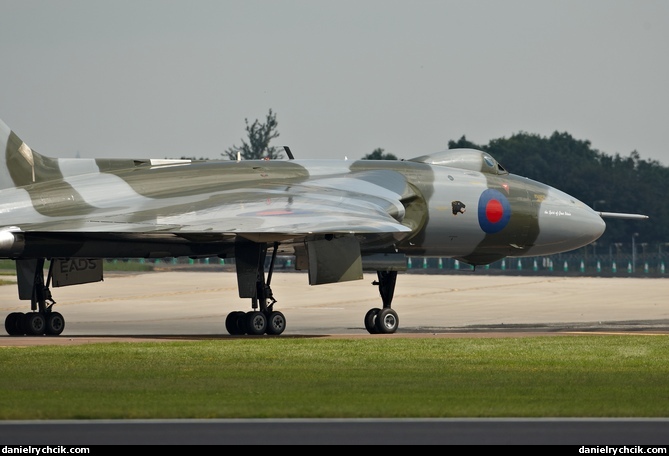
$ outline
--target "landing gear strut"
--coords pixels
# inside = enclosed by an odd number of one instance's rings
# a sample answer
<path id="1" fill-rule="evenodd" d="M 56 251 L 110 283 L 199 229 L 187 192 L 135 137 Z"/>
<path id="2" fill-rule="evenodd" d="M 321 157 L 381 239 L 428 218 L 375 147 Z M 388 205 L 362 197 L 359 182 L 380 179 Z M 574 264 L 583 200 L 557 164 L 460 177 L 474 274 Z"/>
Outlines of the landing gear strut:
<path id="1" fill-rule="evenodd" d="M 395 333 L 399 325 L 399 318 L 397 314 L 391 307 L 392 299 L 393 299 L 397 276 L 397 271 L 377 271 L 378 281 L 375 281 L 371 284 L 378 286 L 384 308 L 374 308 L 369 310 L 365 316 L 364 322 L 366 330 L 371 334 L 390 334 Z"/>
<path id="2" fill-rule="evenodd" d="M 275 301 L 270 285 L 279 244 L 275 241 L 273 248 L 268 274 L 266 279 L 264 267 L 267 250 L 267 244 L 256 244 L 253 253 L 257 255 L 257 262 L 255 268 L 255 291 L 251 298 L 253 310 L 248 312 L 236 311 L 229 314 L 226 319 L 226 329 L 230 335 L 279 335 L 283 333 L 286 327 L 286 319 L 282 313 L 273 309 Z"/>
<path id="3" fill-rule="evenodd" d="M 57 303 L 52 299 L 49 287 L 52 276 L 52 269 L 53 263 L 50 263 L 46 284 L 44 280 L 44 269 L 45 258 L 36 259 L 36 264 L 32 289 L 31 304 L 32 312 L 25 313 L 19 312 L 13 312 L 8 315 L 5 320 L 5 329 L 10 336 L 27 335 L 31 336 L 42 335 L 57 336 L 63 332 L 65 325 L 64 317 L 60 313 L 53 311 L 52 306 Z"/>

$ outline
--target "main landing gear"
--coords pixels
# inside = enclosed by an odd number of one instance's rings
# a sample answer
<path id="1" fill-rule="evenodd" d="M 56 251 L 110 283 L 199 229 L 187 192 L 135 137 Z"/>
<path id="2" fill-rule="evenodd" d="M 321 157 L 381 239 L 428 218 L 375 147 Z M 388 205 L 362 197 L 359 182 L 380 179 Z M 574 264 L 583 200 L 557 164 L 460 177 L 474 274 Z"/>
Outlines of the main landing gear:
<path id="1" fill-rule="evenodd" d="M 31 336 L 43 335 L 54 336 L 60 335 L 63 331 L 65 326 L 65 322 L 64 318 L 60 313 L 53 311 L 52 306 L 56 303 L 52 298 L 49 286 L 52 277 L 51 262 L 46 283 L 45 283 L 43 270 L 45 259 L 42 258 L 37 260 L 32 290 L 31 304 L 32 312 L 25 313 L 21 312 L 13 312 L 8 315 L 5 320 L 5 328 L 8 334 L 12 336 L 26 335 Z"/>
<path id="2" fill-rule="evenodd" d="M 280 312 L 273 310 L 275 302 L 270 285 L 279 244 L 275 242 L 267 276 L 265 279 L 265 259 L 267 255 L 267 244 L 261 243 L 245 243 L 237 246 L 235 255 L 237 266 L 237 273 L 240 291 L 240 297 L 250 297 L 252 302 L 252 310 L 248 312 L 238 311 L 231 312 L 226 318 L 226 329 L 230 335 L 280 335 L 286 330 L 286 317 Z M 371 334 L 391 334 L 397 331 L 399 324 L 399 318 L 396 312 L 391 308 L 397 277 L 397 271 L 377 271 L 378 280 L 372 284 L 378 287 L 382 299 L 383 307 L 370 309 L 365 316 L 364 323 L 366 330 Z"/>
<path id="3" fill-rule="evenodd" d="M 255 292 L 252 298 L 252 310 L 248 312 L 239 311 L 231 312 L 226 319 L 226 329 L 230 335 L 279 335 L 283 333 L 286 327 L 286 319 L 282 313 L 273 309 L 276 300 L 274 299 L 270 285 L 279 243 L 275 243 L 266 280 L 264 266 L 267 250 L 267 244 L 255 244 L 257 256 L 255 287 Z"/>
<path id="4" fill-rule="evenodd" d="M 399 318 L 397 314 L 391 307 L 392 299 L 393 299 L 397 276 L 397 271 L 377 271 L 378 281 L 374 281 L 373 285 L 378 286 L 384 308 L 374 308 L 369 310 L 365 316 L 364 322 L 366 330 L 371 334 L 390 334 L 395 333 L 399 325 Z"/>

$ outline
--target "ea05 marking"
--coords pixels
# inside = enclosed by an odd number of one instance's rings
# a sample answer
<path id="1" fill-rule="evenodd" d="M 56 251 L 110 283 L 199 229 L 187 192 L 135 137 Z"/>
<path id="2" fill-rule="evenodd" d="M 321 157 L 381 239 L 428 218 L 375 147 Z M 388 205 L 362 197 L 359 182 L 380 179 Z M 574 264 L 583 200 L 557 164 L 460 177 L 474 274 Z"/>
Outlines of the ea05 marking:
<path id="1" fill-rule="evenodd" d="M 478 206 L 478 219 L 480 227 L 485 233 L 492 234 L 499 232 L 507 225 L 511 216 L 511 207 L 507 198 L 499 191 L 492 189 L 487 189 L 480 195 Z"/>

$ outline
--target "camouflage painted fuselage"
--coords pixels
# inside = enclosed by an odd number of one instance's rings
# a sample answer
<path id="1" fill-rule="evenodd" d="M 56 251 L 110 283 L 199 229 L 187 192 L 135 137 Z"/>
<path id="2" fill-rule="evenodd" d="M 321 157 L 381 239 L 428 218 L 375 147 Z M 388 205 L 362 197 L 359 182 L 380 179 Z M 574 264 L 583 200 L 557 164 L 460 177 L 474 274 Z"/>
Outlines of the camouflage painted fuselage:
<path id="1" fill-rule="evenodd" d="M 278 241 L 283 253 L 295 253 L 314 240 L 354 237 L 360 245 L 360 254 L 384 253 L 456 258 L 471 264 L 486 264 L 507 257 L 547 255 L 572 250 L 595 241 L 606 228 L 601 218 L 586 205 L 563 192 L 527 178 L 509 174 L 491 156 L 478 150 L 455 149 L 404 161 L 291 160 L 281 161 L 218 161 L 99 159 L 54 159 L 34 152 L 0 121 L 0 146 L 4 152 L 0 168 L 0 256 L 11 259 L 65 257 L 111 258 L 234 255 L 233 245 L 241 240 L 261 243 Z"/>
<path id="2" fill-rule="evenodd" d="M 15 259 L 19 300 L 30 300 L 31 312 L 11 312 L 4 320 L 8 335 L 61 335 L 66 319 L 54 310 L 50 288 L 103 281 L 103 258 L 164 258 L 184 256 L 234 258 L 239 297 L 251 299 L 251 312 L 235 311 L 228 314 L 224 323 L 229 335 L 281 335 L 286 327 L 286 316 L 274 308 L 275 300 L 270 284 L 277 254 L 294 255 L 295 269 L 308 271 L 309 284 L 314 285 L 363 279 L 363 271 L 376 271 L 382 307 L 369 309 L 363 320 L 369 334 L 392 334 L 399 328 L 399 317 L 391 307 L 398 271 L 407 269 L 407 256 L 451 257 L 473 265 L 488 264 L 501 258 L 546 255 L 573 250 L 597 240 L 606 228 L 600 215 L 578 200 L 547 185 L 507 173 L 488 153 L 469 149 L 449 150 L 404 161 L 293 160 L 211 161 L 132 159 L 59 159 L 36 153 L 0 120 L 0 176 L 0 258 Z"/>

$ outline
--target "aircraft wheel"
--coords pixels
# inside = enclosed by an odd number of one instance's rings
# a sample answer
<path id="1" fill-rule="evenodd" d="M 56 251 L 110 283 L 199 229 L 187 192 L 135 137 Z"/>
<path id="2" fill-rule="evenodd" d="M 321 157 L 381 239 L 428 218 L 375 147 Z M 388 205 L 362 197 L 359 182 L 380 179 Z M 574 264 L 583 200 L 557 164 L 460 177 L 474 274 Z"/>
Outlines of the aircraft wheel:
<path id="1" fill-rule="evenodd" d="M 267 335 L 279 335 L 283 333 L 286 327 L 286 321 L 285 317 L 282 313 L 277 311 L 274 311 L 269 314 L 267 325 Z"/>
<path id="2" fill-rule="evenodd" d="M 252 335 L 262 335 L 266 333 L 267 327 L 267 318 L 263 312 L 257 311 L 251 311 L 246 314 L 246 330 L 247 334 Z"/>
<path id="3" fill-rule="evenodd" d="M 385 308 L 380 311 L 376 317 L 375 325 L 379 333 L 384 334 L 388 334 L 395 333 L 399 325 L 399 319 L 397 313 L 393 309 Z"/>
<path id="4" fill-rule="evenodd" d="M 39 312 L 33 312 L 25 314 L 23 318 L 23 328 L 26 335 L 41 335 L 45 334 L 46 328 L 46 320 L 43 314 Z"/>
<path id="5" fill-rule="evenodd" d="M 5 320 L 5 328 L 7 332 L 10 336 L 14 336 L 23 335 L 22 325 L 23 313 L 19 312 L 13 312 L 8 314 Z"/>
<path id="6" fill-rule="evenodd" d="M 65 326 L 65 321 L 63 316 L 58 312 L 49 312 L 46 317 L 46 334 L 54 336 L 60 335 L 63 331 Z"/>
<path id="7" fill-rule="evenodd" d="M 379 331 L 376 325 L 376 319 L 381 309 L 375 308 L 369 310 L 365 316 L 364 322 L 366 330 L 371 334 L 378 334 Z"/>
<path id="8" fill-rule="evenodd" d="M 235 311 L 228 314 L 225 324 L 226 325 L 226 329 L 230 335 L 242 335 L 246 334 L 246 313 L 239 311 Z"/>

